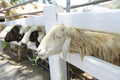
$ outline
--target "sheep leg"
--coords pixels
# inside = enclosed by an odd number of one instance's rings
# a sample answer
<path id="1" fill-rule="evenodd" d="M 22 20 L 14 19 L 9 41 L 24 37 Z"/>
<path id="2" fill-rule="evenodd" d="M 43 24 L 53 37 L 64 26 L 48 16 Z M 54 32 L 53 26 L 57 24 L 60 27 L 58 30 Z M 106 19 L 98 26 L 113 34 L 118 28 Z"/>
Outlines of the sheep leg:
<path id="1" fill-rule="evenodd" d="M 13 44 L 12 45 L 12 52 L 16 52 L 18 46 Z"/>
<path id="2" fill-rule="evenodd" d="M 18 49 L 18 53 L 17 58 L 18 56 L 17 60 L 18 62 L 21 61 L 22 53 L 22 49 L 19 45 Z"/>
<path id="3" fill-rule="evenodd" d="M 64 59 L 66 59 L 67 54 L 69 51 L 70 44 L 71 40 L 71 38 L 67 37 L 64 42 L 62 49 L 62 52 L 60 53 L 60 57 Z"/>

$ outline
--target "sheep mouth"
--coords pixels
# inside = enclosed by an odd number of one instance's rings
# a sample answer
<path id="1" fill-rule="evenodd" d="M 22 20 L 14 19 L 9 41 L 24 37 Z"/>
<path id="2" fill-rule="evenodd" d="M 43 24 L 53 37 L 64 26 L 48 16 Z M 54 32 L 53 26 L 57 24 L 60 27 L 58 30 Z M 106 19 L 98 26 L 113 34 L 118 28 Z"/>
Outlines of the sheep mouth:
<path id="1" fill-rule="evenodd" d="M 43 53 L 42 54 L 40 49 L 39 51 L 35 52 L 37 53 L 39 58 L 43 59 L 43 60 L 48 58 L 48 55 L 44 53 L 46 52 Z"/>
<path id="2" fill-rule="evenodd" d="M 39 55 L 38 53 L 38 57 L 44 60 L 48 58 L 48 56 L 46 55 Z"/>
<path id="3" fill-rule="evenodd" d="M 23 49 L 27 49 L 27 45 L 25 43 L 21 43 L 21 46 Z"/>

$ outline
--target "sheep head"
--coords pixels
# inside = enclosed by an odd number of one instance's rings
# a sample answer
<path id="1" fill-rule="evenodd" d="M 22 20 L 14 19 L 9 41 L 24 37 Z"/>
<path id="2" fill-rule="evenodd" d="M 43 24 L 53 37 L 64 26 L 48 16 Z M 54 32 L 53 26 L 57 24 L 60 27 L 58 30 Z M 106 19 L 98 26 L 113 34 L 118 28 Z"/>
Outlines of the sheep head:
<path id="1" fill-rule="evenodd" d="M 16 25 L 6 34 L 5 39 L 5 41 L 9 42 L 14 41 L 18 41 L 19 42 L 22 38 L 23 35 L 21 34 L 19 34 L 20 28 L 23 26 L 21 25 Z"/>
<path id="2" fill-rule="evenodd" d="M 38 40 L 41 40 L 45 34 L 42 32 L 46 32 L 42 30 L 44 29 L 41 29 L 45 27 L 41 25 L 39 26 L 32 26 L 31 29 L 28 30 L 25 34 L 21 41 L 21 45 L 23 48 L 27 48 L 29 45 L 29 47 L 35 45 L 33 44 L 37 44 L 36 48 L 39 44 L 41 42 Z"/>
<path id="3" fill-rule="evenodd" d="M 68 51 L 69 47 L 70 46 L 68 46 L 70 43 L 70 39 L 68 33 L 68 31 L 70 30 L 66 29 L 67 28 L 63 26 L 65 25 L 61 24 L 59 25 L 55 25 L 48 33 L 42 40 L 39 46 L 38 47 L 37 51 L 38 55 L 38 57 L 43 58 L 41 59 L 45 59 L 52 55 L 59 54 L 61 52 L 63 52 L 66 51 L 64 52 Z M 68 45 L 66 45 L 66 43 L 67 41 L 68 43 L 67 42 Z M 68 49 L 63 49 L 66 48 Z"/>

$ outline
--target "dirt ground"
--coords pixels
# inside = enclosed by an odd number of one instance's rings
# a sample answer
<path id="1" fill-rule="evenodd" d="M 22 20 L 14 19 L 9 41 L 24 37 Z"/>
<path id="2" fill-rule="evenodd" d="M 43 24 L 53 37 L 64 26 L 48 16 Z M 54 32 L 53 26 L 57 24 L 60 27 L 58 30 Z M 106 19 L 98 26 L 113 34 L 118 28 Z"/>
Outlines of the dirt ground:
<path id="1" fill-rule="evenodd" d="M 50 80 L 50 76 L 49 72 L 45 70 L 39 66 L 35 64 L 35 63 L 28 60 L 29 59 L 24 59 L 20 62 L 19 63 L 14 61 L 11 57 L 10 55 L 12 55 L 12 52 L 8 49 L 9 50 L 5 50 L 4 53 L 1 49 L 0 52 L 0 80 Z"/>
<path id="2" fill-rule="evenodd" d="M 3 50 L 1 46 L 1 42 L 0 44 L 0 80 L 50 80 L 50 75 L 49 71 L 48 71 L 37 65 L 33 62 L 32 62 L 25 57 L 23 57 L 21 62 L 16 62 L 14 59 L 18 58 L 13 54 L 16 54 L 12 52 L 10 48 Z M 73 73 L 68 75 L 72 77 L 68 77 L 69 80 L 95 80 L 90 78 L 92 77 L 88 78 L 90 79 L 80 76 L 82 75 L 77 75 L 83 73 L 83 70 L 81 73 L 81 70 L 77 69 L 78 68 L 71 66 L 73 65 L 69 65 L 70 70 L 69 68 L 70 72 L 71 70 L 70 74 L 71 72 Z"/>

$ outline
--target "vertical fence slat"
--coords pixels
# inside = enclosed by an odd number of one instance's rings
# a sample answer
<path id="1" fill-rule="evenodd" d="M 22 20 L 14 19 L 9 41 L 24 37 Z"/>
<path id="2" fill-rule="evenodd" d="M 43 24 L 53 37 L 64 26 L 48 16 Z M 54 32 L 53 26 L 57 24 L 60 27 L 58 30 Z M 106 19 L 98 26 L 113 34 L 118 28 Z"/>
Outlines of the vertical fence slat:
<path id="1" fill-rule="evenodd" d="M 67 80 L 67 73 L 66 66 L 66 62 L 59 58 L 59 55 L 57 55 L 49 57 L 50 71 L 51 80 Z M 44 11 L 45 13 L 45 18 L 46 24 L 45 22 L 46 26 L 46 32 L 48 32 L 52 26 L 56 24 L 57 22 L 57 13 L 62 12 L 63 12 L 63 8 L 58 6 L 48 6 L 50 7 L 45 7 Z"/>

